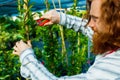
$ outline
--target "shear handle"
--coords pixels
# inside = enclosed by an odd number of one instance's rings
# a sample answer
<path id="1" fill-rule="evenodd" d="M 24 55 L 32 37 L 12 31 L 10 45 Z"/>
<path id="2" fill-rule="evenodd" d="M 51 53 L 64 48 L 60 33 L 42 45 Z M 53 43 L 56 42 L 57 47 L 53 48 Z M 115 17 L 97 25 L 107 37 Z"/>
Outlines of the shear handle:
<path id="1" fill-rule="evenodd" d="M 41 26 L 42 26 L 46 23 L 50 21 L 49 19 L 41 18 L 37 20 L 36 20 L 38 25 Z"/>

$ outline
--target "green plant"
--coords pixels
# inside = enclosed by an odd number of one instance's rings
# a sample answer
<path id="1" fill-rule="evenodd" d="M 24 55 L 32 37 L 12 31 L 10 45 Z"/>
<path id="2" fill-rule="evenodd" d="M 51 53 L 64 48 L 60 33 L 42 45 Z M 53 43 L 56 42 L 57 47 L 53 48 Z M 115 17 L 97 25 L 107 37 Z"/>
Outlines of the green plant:
<path id="1" fill-rule="evenodd" d="M 40 60 L 44 62 L 44 66 L 46 66 L 50 72 L 51 72 L 57 76 L 72 75 L 78 74 L 82 72 L 84 68 L 86 71 L 88 67 L 84 67 L 85 64 L 86 66 L 87 58 L 87 38 L 80 33 L 81 32 L 75 32 L 74 30 L 66 29 L 67 28 L 63 27 L 63 34 L 66 45 L 66 52 L 65 56 L 62 52 L 62 43 L 61 30 L 59 29 L 59 25 L 55 25 L 57 24 L 51 26 L 41 27 L 37 26 L 36 23 L 33 18 L 34 14 L 33 15 L 31 9 L 33 5 L 28 5 L 29 1 L 29 0 L 27 2 L 18 0 L 18 7 L 19 13 L 18 17 L 14 22 L 10 17 L 4 16 L 6 17 L 0 17 L 0 57 L 0 79 L 12 80 L 12 79 L 16 80 L 17 78 L 18 80 L 22 79 L 22 78 L 19 73 L 20 73 L 19 68 L 20 68 L 20 64 L 18 59 L 19 58 L 12 54 L 12 49 L 16 41 L 22 39 L 26 42 L 29 38 L 32 41 L 33 47 L 34 50 L 38 60 Z M 73 7 L 68 11 L 65 13 L 81 17 L 87 12 L 77 10 L 75 6 L 77 5 L 75 0 L 74 4 L 75 3 Z M 24 6 L 26 3 L 26 8 L 23 8 L 23 4 Z M 40 43 L 40 45 L 36 45 L 35 43 Z M 41 16 L 41 13 L 39 13 L 39 16 Z"/>
<path id="2" fill-rule="evenodd" d="M 23 37 L 18 33 L 17 32 L 18 27 L 17 26 L 16 22 L 15 22 L 9 17 L 5 16 L 5 17 L 3 16 L 1 17 L 0 18 L 0 45 L 1 43 L 0 48 L 0 57 L 1 55 L 0 60 L 0 79 L 4 80 L 8 80 L 15 79 L 15 77 L 20 77 L 19 70 L 20 64 L 18 60 L 18 57 L 17 57 L 12 54 L 12 50 L 14 43 L 19 39 Z M 15 65 L 17 66 L 14 66 Z"/>

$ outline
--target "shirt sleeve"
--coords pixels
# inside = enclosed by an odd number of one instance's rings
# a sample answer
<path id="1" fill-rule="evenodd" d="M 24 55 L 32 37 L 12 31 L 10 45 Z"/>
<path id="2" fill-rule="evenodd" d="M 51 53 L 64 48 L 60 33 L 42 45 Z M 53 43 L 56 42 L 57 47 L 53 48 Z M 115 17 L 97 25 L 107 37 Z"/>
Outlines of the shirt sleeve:
<path id="1" fill-rule="evenodd" d="M 60 23 L 58 24 L 65 26 L 69 29 L 70 28 L 71 30 L 71 28 L 75 30 L 76 32 L 79 31 L 83 33 L 85 35 L 91 40 L 92 40 L 93 30 L 89 27 L 85 27 L 86 23 L 87 25 L 87 20 L 86 19 L 82 19 L 82 18 L 71 15 L 65 14 L 61 12 L 59 13 L 60 15 Z"/>
<path id="2" fill-rule="evenodd" d="M 21 53 L 20 57 L 20 61 L 22 65 L 21 66 L 21 75 L 25 78 L 29 78 L 33 80 L 118 80 L 120 79 L 119 75 L 120 77 L 120 66 L 119 68 L 120 64 L 119 65 L 120 61 L 120 50 L 108 55 L 104 57 L 103 55 L 97 55 L 97 56 L 94 63 L 88 70 L 86 73 L 82 73 L 77 75 L 71 76 L 67 76 L 57 77 L 48 71 L 44 66 L 44 65 L 41 64 L 41 62 L 39 62 L 36 58 L 32 49 L 30 48 L 26 50 Z"/>
<path id="3" fill-rule="evenodd" d="M 22 65 L 21 66 L 21 71 L 20 69 L 21 74 L 24 78 L 28 78 L 34 80 L 87 80 L 87 79 L 85 74 L 81 74 L 73 76 L 69 76 L 57 77 L 51 73 L 45 68 L 43 64 L 40 63 L 42 62 L 39 62 L 36 58 L 32 49 L 30 48 L 22 52 L 22 54 L 20 56 L 20 61 Z"/>

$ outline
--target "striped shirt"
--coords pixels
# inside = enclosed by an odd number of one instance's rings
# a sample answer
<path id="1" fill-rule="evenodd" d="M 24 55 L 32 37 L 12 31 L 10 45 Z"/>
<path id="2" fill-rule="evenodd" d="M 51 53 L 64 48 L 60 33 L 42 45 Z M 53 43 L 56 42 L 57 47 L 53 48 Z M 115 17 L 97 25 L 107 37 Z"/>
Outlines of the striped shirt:
<path id="1" fill-rule="evenodd" d="M 33 50 L 32 48 L 29 48 L 27 49 L 21 53 L 20 58 L 21 66 L 20 70 L 21 74 L 24 78 L 29 78 L 33 80 L 120 80 L 120 51 L 119 49 L 115 51 L 114 50 L 111 54 L 105 55 L 105 54 L 109 53 L 109 51 L 105 53 L 102 55 L 97 55 L 94 63 L 88 70 L 86 73 L 82 73 L 77 75 L 69 76 L 56 77 L 56 76 L 51 73 L 46 69 L 42 63 L 37 60 Z M 66 26 L 68 28 L 72 28 L 76 31 L 80 31 L 91 39 L 92 39 L 92 36 L 93 32 L 89 27 L 85 28 L 84 25 L 85 25 L 87 21 L 77 17 L 69 15 L 63 14 L 65 13 L 60 13 L 60 24 Z"/>

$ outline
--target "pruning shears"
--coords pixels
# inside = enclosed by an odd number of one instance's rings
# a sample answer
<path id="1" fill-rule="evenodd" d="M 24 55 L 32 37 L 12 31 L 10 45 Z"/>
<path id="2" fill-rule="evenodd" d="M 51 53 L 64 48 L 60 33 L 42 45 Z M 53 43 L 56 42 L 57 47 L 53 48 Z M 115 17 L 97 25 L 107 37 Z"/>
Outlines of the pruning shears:
<path id="1" fill-rule="evenodd" d="M 49 19 L 41 18 L 39 19 L 36 20 L 36 21 L 39 26 L 42 26 L 46 23 L 50 21 Z"/>

